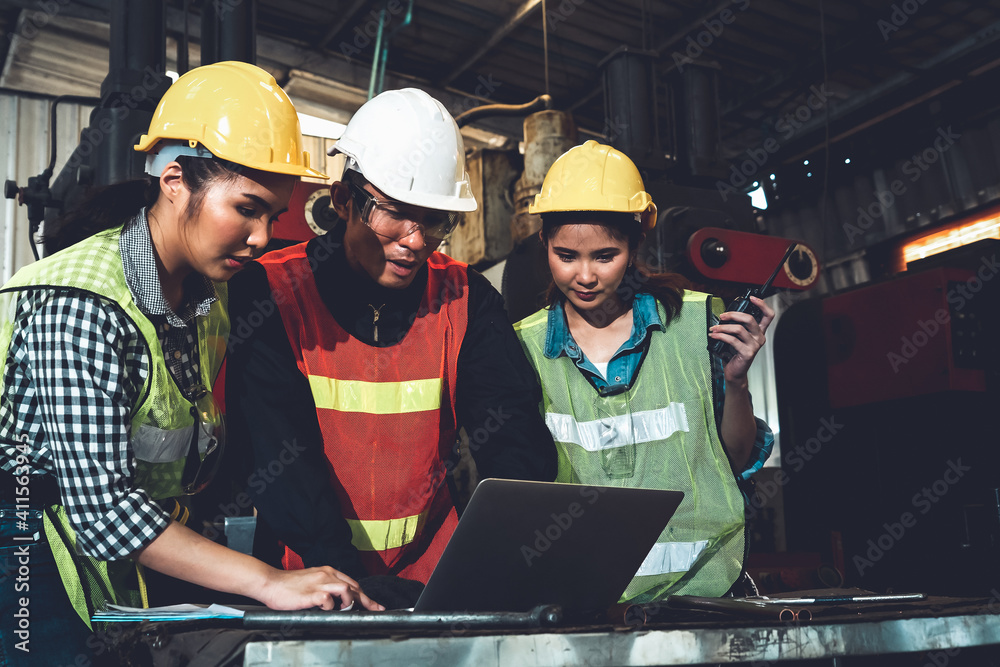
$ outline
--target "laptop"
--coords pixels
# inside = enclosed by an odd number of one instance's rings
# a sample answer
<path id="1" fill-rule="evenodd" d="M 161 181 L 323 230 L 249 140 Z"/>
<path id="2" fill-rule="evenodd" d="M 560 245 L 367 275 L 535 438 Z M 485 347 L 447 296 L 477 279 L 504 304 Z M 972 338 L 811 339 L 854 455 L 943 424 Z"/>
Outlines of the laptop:
<path id="1" fill-rule="evenodd" d="M 559 604 L 567 614 L 599 613 L 616 604 L 683 498 L 683 492 L 495 479 L 485 479 L 478 486 L 415 606 L 415 612 L 502 611 L 525 612 L 540 604 Z"/>

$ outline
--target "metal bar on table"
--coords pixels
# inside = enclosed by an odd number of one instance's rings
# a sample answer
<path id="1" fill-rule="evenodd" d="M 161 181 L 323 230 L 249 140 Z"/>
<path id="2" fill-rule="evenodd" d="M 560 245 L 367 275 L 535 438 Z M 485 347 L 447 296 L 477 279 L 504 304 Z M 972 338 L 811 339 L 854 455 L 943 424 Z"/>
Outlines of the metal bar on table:
<path id="1" fill-rule="evenodd" d="M 402 629 L 459 629 L 463 630 L 486 629 L 520 629 L 558 626 L 562 621 L 562 609 L 555 605 L 543 605 L 526 612 L 442 612 L 438 613 L 398 611 L 374 612 L 282 611 L 247 611 L 243 618 L 243 626 L 249 629 L 262 629 L 293 626 L 307 628 L 391 630 Z"/>

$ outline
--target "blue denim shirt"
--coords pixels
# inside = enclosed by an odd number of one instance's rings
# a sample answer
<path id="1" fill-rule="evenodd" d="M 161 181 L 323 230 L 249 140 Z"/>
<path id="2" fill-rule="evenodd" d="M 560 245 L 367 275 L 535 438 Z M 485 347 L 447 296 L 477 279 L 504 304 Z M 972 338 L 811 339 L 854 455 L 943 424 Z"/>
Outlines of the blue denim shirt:
<path id="1" fill-rule="evenodd" d="M 602 395 L 617 393 L 631 385 L 655 331 L 664 332 L 665 328 L 659 316 L 656 298 L 647 293 L 641 292 L 635 296 L 632 307 L 633 319 L 632 333 L 614 354 L 608 364 L 606 377 L 602 375 L 575 342 L 569 329 L 562 302 L 554 304 L 548 312 L 547 328 L 544 355 L 551 360 L 565 355 L 572 360 L 595 389 Z M 770 455 L 774 442 L 773 434 L 765 422 L 756 418 L 757 430 L 754 446 L 746 468 L 736 476 L 740 479 L 745 480 L 761 468 Z M 707 355 L 711 358 L 717 428 L 721 440 L 721 423 L 725 390 L 725 377 L 722 361 L 713 355 Z M 719 321 L 713 318 L 712 326 Z"/>

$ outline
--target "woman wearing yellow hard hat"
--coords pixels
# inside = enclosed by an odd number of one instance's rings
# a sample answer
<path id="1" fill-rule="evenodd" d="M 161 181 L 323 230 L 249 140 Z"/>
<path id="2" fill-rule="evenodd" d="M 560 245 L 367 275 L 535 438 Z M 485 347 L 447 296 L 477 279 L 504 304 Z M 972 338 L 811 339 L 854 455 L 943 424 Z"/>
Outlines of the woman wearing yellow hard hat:
<path id="1" fill-rule="evenodd" d="M 727 592 L 741 574 L 744 557 L 744 502 L 739 485 L 764 464 L 774 443 L 770 428 L 753 416 L 746 373 L 764 341 L 764 332 L 775 314 L 762 300 L 753 301 L 765 314 L 759 324 L 748 313 L 721 313 L 721 302 L 706 294 L 685 290 L 681 276 L 645 271 L 638 257 L 639 244 L 656 223 L 656 209 L 632 160 L 615 148 L 590 141 L 569 150 L 553 163 L 529 211 L 542 216 L 541 233 L 552 276 L 547 307 L 515 324 L 516 332 L 537 373 L 543 392 L 543 410 L 559 451 L 558 482 L 678 490 L 686 492 L 684 500 L 622 596 L 623 601 L 650 602 L 676 593 L 717 597 Z M 707 351 L 712 338 L 730 343 L 738 354 L 725 364 Z"/>
<path id="2" fill-rule="evenodd" d="M 331 608 L 357 602 L 369 608 L 381 608 L 362 593 L 354 580 L 328 567 L 286 572 L 215 543 L 184 525 L 189 513 L 185 497 L 198 493 L 212 479 L 225 445 L 224 421 L 210 392 L 225 351 L 229 327 L 225 282 L 268 244 L 273 219 L 286 208 L 295 182 L 302 176 L 326 177 L 309 166 L 294 106 L 267 71 L 245 63 L 223 62 L 196 68 L 175 81 L 160 101 L 148 131 L 134 148 L 146 154 L 148 179 L 109 186 L 72 214 L 67 224 L 83 240 L 18 272 L 0 291 L 0 344 L 3 366 L 0 432 L 0 552 L 22 577 L 3 572 L 0 660 L 3 664 L 80 664 L 80 655 L 91 663 L 110 650 L 92 634 L 91 616 L 109 604 L 146 605 L 144 567 L 208 588 L 254 598 L 275 609 Z"/>

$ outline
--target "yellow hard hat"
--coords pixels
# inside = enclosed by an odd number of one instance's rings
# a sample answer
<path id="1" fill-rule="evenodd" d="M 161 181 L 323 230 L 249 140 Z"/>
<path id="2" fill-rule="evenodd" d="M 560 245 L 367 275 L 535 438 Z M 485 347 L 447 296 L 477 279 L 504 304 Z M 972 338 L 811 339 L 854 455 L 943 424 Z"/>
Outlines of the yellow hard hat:
<path id="1" fill-rule="evenodd" d="M 258 67 L 244 62 L 226 61 L 198 67 L 186 73 L 170 86 L 157 106 L 148 131 L 133 148 L 137 151 L 156 154 L 165 146 L 181 146 L 182 151 L 170 150 L 171 154 L 205 155 L 205 151 L 216 157 L 261 171 L 327 179 L 325 174 L 310 167 L 310 155 L 302 149 L 302 137 L 298 117 L 292 102 L 269 73 Z"/>
<path id="2" fill-rule="evenodd" d="M 583 144 L 570 149 L 554 162 L 545 176 L 541 190 L 529 207 L 529 214 L 540 214 L 555 212 L 598 211 L 634 213 L 644 233 L 649 231 L 656 225 L 656 207 L 649 194 L 644 191 L 644 184 L 637 168 L 625 154 L 609 146 L 590 140 Z"/>

